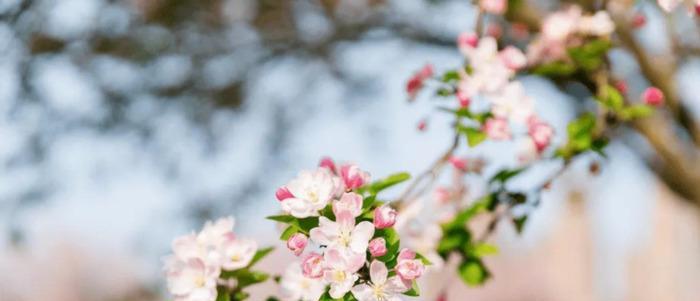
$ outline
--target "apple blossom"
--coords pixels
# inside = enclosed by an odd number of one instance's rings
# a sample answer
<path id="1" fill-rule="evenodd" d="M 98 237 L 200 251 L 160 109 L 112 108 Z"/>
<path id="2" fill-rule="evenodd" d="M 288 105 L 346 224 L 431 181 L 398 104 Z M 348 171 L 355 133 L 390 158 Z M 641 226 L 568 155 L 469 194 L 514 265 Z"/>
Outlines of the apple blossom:
<path id="1" fill-rule="evenodd" d="M 420 120 L 417 126 L 417 129 L 420 131 L 425 131 L 425 130 L 427 126 L 427 121 L 425 119 L 421 119 L 423 120 Z"/>
<path id="2" fill-rule="evenodd" d="M 645 15 L 643 13 L 639 12 L 636 12 L 632 18 L 632 24 L 633 28 L 637 29 L 642 27 L 647 24 L 647 19 Z"/>
<path id="3" fill-rule="evenodd" d="M 458 47 L 465 57 L 470 49 L 472 49 L 478 46 L 479 39 L 478 35 L 474 32 L 464 32 L 459 35 L 457 39 L 457 43 Z"/>
<path id="4" fill-rule="evenodd" d="M 471 102 L 470 96 L 465 92 L 459 89 L 458 90 L 456 93 L 456 96 L 459 102 L 460 107 L 465 108 L 469 106 Z"/>
<path id="5" fill-rule="evenodd" d="M 287 240 L 287 248 L 293 252 L 296 256 L 299 256 L 304 250 L 308 242 L 308 239 L 306 235 L 299 233 L 297 233 L 293 235 Z"/>
<path id="6" fill-rule="evenodd" d="M 458 170 L 463 171 L 467 171 L 468 163 L 467 165 L 467 160 L 466 158 L 462 158 L 455 156 L 451 156 L 448 160 L 453 167 Z"/>
<path id="7" fill-rule="evenodd" d="M 340 167 L 340 174 L 346 189 L 349 190 L 357 189 L 370 181 L 370 176 L 367 172 L 360 169 L 357 165 L 351 164 L 346 164 Z"/>
<path id="8" fill-rule="evenodd" d="M 497 140 L 509 140 L 511 137 L 510 128 L 506 119 L 500 118 L 490 118 L 485 121 L 484 127 L 484 131 L 490 139 Z"/>
<path id="9" fill-rule="evenodd" d="M 288 266 L 280 280 L 280 296 L 283 301 L 315 301 L 319 300 L 325 289 L 325 284 L 317 279 L 309 278 L 303 275 L 300 264 L 296 263 Z"/>
<path id="10" fill-rule="evenodd" d="M 310 230 L 310 237 L 315 243 L 331 247 L 336 247 L 342 249 L 349 249 L 354 252 L 359 253 L 364 253 L 367 249 L 368 244 L 374 233 L 374 227 L 371 222 L 365 221 L 361 222 L 355 226 L 355 219 L 350 212 L 342 211 L 336 217 L 336 221 L 332 221 L 324 216 L 319 217 L 319 226 Z"/>
<path id="11" fill-rule="evenodd" d="M 379 229 L 383 229 L 391 227 L 395 224 L 396 220 L 397 214 L 396 210 L 385 204 L 375 209 L 373 222 L 375 227 Z"/>
<path id="12" fill-rule="evenodd" d="M 480 0 L 479 2 L 479 6 L 486 12 L 493 14 L 499 14 L 497 15 L 503 14 L 507 10 L 508 4 L 507 0 Z"/>
<path id="13" fill-rule="evenodd" d="M 351 291 L 354 297 L 359 301 L 399 301 L 402 299 L 398 296 L 409 289 L 403 281 L 397 276 L 388 277 L 388 270 L 386 266 L 382 261 L 374 260 L 370 265 L 369 271 L 371 283 L 362 283 L 353 287 Z"/>
<path id="14" fill-rule="evenodd" d="M 528 132 L 534 143 L 536 148 L 537 152 L 540 153 L 549 145 L 554 132 L 553 128 L 549 125 L 535 116 L 531 116 L 528 120 Z"/>
<path id="15" fill-rule="evenodd" d="M 664 100 L 664 96 L 663 92 L 659 89 L 655 87 L 650 87 L 646 89 L 645 90 L 642 95 L 643 102 L 648 105 L 655 106 L 659 106 L 663 104 Z"/>
<path id="16" fill-rule="evenodd" d="M 530 163 L 535 160 L 539 157 L 539 153 L 537 149 L 537 146 L 531 137 L 526 137 L 519 140 L 516 147 L 517 151 L 517 157 L 520 164 L 526 164 Z"/>
<path id="17" fill-rule="evenodd" d="M 606 11 L 597 11 L 594 15 L 590 16 L 584 16 L 579 20 L 578 27 L 578 31 L 582 33 L 597 36 L 607 36 L 611 34 L 614 30 L 615 26 L 612 20 L 609 15 Z"/>
<path id="18" fill-rule="evenodd" d="M 342 213 L 340 212 L 346 211 L 350 213 L 354 217 L 359 216 L 362 212 L 363 199 L 361 195 L 353 192 L 343 193 L 340 199 L 332 203 L 332 209 L 336 217 Z"/>
<path id="19" fill-rule="evenodd" d="M 221 252 L 222 254 L 222 269 L 227 270 L 234 270 L 242 268 L 248 265 L 251 261 L 257 250 L 257 244 L 254 240 L 235 238 L 232 237 L 225 240 L 223 244 Z"/>
<path id="20" fill-rule="evenodd" d="M 416 255 L 414 251 L 404 248 L 400 252 L 397 258 L 397 265 L 395 268 L 397 274 L 401 279 L 406 280 L 412 280 L 416 279 L 421 276 L 425 268 L 421 260 L 415 259 Z"/>
<path id="21" fill-rule="evenodd" d="M 492 108 L 492 112 L 494 116 L 507 119 L 514 122 L 524 123 L 534 112 L 534 100 L 526 94 L 521 82 L 517 82 L 512 82 L 505 86 L 501 94 L 492 98 L 493 107 Z"/>
<path id="22" fill-rule="evenodd" d="M 170 257 L 166 265 L 167 285 L 170 292 L 176 300 L 189 301 L 213 301 L 217 298 L 216 279 L 219 272 L 208 268 L 204 261 L 198 258 L 191 258 L 185 261 L 181 261 Z"/>
<path id="23" fill-rule="evenodd" d="M 337 190 L 339 183 L 327 168 L 320 168 L 314 171 L 303 171 L 293 180 L 285 186 L 294 197 L 288 198 L 281 202 L 282 209 L 293 216 L 298 218 L 302 218 L 318 215 L 318 211 L 324 208 L 334 196 Z"/>
<path id="24" fill-rule="evenodd" d="M 527 63 L 527 59 L 521 50 L 512 46 L 508 46 L 499 52 L 499 57 L 507 67 L 511 69 L 516 70 L 523 68 Z"/>
<path id="25" fill-rule="evenodd" d="M 383 237 L 379 237 L 374 239 L 369 242 L 369 247 L 368 247 L 370 254 L 374 257 L 380 257 L 386 254 L 387 253 L 386 242 L 384 238 Z"/>
<path id="26" fill-rule="evenodd" d="M 545 40 L 552 41 L 564 41 L 577 29 L 579 21 L 581 17 L 581 9 L 577 6 L 570 6 L 568 9 L 556 12 L 549 15 L 544 19 L 542 26 L 542 34 Z"/>
<path id="27" fill-rule="evenodd" d="M 325 253 L 324 257 L 326 268 L 323 273 L 323 277 L 326 283 L 328 283 L 330 287 L 329 293 L 332 298 L 342 298 L 352 287 L 359 277 L 359 276 L 355 274 L 365 263 L 365 253 L 360 253 L 348 252 L 330 247 Z"/>
<path id="28" fill-rule="evenodd" d="M 318 253 L 313 252 L 306 255 L 303 259 L 301 263 L 302 272 L 305 277 L 312 278 L 320 278 L 323 274 L 323 256 Z"/>
<path id="29" fill-rule="evenodd" d="M 675 9 L 678 5 L 682 3 L 682 1 L 680 0 L 657 0 L 657 1 L 659 5 L 664 11 L 669 12 L 670 12 Z"/>

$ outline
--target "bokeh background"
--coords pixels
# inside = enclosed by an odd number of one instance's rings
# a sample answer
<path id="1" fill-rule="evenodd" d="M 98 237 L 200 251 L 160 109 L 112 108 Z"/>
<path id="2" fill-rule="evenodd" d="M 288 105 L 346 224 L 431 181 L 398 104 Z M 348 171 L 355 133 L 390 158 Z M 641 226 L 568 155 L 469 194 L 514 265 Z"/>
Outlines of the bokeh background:
<path id="1" fill-rule="evenodd" d="M 463 62 L 453 42 L 460 31 L 473 29 L 476 10 L 465 0 L 0 0 L 0 300 L 168 300 L 159 266 L 172 238 L 200 227 L 204 220 L 229 215 L 237 217 L 236 233 L 257 238 L 264 244 L 278 244 L 275 226 L 262 218 L 279 210 L 273 191 L 302 169 L 314 167 L 322 155 L 356 162 L 377 178 L 401 170 L 417 173 L 427 167 L 451 142 L 449 120 L 435 111 L 431 100 L 407 104 L 404 86 L 410 74 L 428 62 L 440 72 Z M 495 239 L 502 253 L 489 261 L 496 277 L 483 288 L 467 288 L 448 274 L 428 280 L 450 282 L 450 300 L 700 300 L 700 224 L 697 206 L 682 200 L 659 181 L 644 157 L 649 151 L 637 135 L 622 132 L 606 158 L 591 156 L 578 162 L 547 192 L 521 237 L 504 223 Z M 538 111 L 558 129 L 555 143 L 563 141 L 566 122 L 576 115 L 577 100 L 542 78 L 524 77 L 527 91 L 536 98 Z M 667 47 L 660 12 L 649 2 L 636 7 L 650 16 L 648 25 L 636 35 L 652 51 L 662 53 Z M 688 60 L 679 71 L 678 84 L 692 112 L 698 112 L 700 61 Z M 638 92 L 647 84 L 633 73 L 636 67 L 625 52 L 613 52 L 617 72 L 631 75 L 630 87 Z M 488 143 L 476 153 L 507 154 L 513 145 Z M 285 255 L 277 254 L 262 264 L 274 269 Z M 592 161 L 602 166 L 599 174 L 589 172 Z M 415 130 L 421 119 L 428 123 L 425 133 Z M 700 42 L 700 36 L 688 35 L 689 44 Z"/>

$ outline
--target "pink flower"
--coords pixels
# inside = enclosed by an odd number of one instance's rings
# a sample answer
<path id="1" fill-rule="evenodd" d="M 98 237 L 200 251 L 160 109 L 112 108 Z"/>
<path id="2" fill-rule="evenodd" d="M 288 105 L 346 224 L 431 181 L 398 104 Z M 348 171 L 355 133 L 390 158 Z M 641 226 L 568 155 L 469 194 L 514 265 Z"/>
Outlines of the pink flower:
<path id="1" fill-rule="evenodd" d="M 353 217 L 359 216 L 362 212 L 363 199 L 361 195 L 353 192 L 348 193 L 343 193 L 340 199 L 334 202 L 332 208 L 335 216 L 339 216 L 343 211 L 349 212 Z"/>
<path id="2" fill-rule="evenodd" d="M 370 254 L 374 257 L 380 257 L 386 254 L 387 253 L 386 242 L 384 238 L 380 237 L 374 239 L 369 242 L 369 250 Z"/>
<path id="3" fill-rule="evenodd" d="M 479 3 L 480 7 L 485 11 L 492 14 L 496 14 L 499 15 L 504 13 L 507 9 L 508 4 L 506 0 L 480 0 Z"/>
<path id="4" fill-rule="evenodd" d="M 377 260 L 373 260 L 370 266 L 370 277 L 371 283 L 364 283 L 354 286 L 351 290 L 354 297 L 359 301 L 397 301 L 402 299 L 398 296 L 402 293 L 406 292 L 409 288 L 399 277 L 395 276 L 388 278 L 388 270 L 386 266 L 383 262 Z"/>
<path id="5" fill-rule="evenodd" d="M 421 88 L 423 87 L 425 81 L 433 75 L 433 70 L 432 65 L 426 64 L 423 68 L 412 76 L 407 83 L 406 90 L 409 95 L 409 99 L 413 99 Z"/>
<path id="6" fill-rule="evenodd" d="M 415 259 L 416 255 L 414 251 L 404 248 L 399 253 L 397 260 L 397 265 L 395 269 L 399 277 L 404 280 L 412 280 L 416 279 L 421 276 L 425 268 L 421 260 Z"/>
<path id="7" fill-rule="evenodd" d="M 365 221 L 361 222 L 355 226 L 355 219 L 349 211 L 342 211 L 336 217 L 336 221 L 334 222 L 323 216 L 319 217 L 319 226 L 310 230 L 310 237 L 316 244 L 323 245 L 330 247 L 335 247 L 344 250 L 348 249 L 356 253 L 365 253 L 367 249 L 369 241 L 372 237 L 374 233 L 374 227 L 371 222 Z"/>
<path id="8" fill-rule="evenodd" d="M 289 191 L 286 187 L 282 186 L 283 187 L 278 188 L 275 194 L 275 195 L 278 200 L 279 201 L 283 201 L 289 198 L 293 198 L 294 196 Z"/>
<path id="9" fill-rule="evenodd" d="M 493 22 L 489 22 L 486 27 L 486 35 L 497 39 L 500 38 L 503 33 L 503 29 L 501 25 L 499 23 Z"/>
<path id="10" fill-rule="evenodd" d="M 257 244 L 255 241 L 248 239 L 233 239 L 231 238 L 226 240 L 222 247 L 222 263 L 221 267 L 225 270 L 236 270 L 247 266 L 251 261 L 257 251 Z"/>
<path id="11" fill-rule="evenodd" d="M 362 170 L 357 166 L 353 164 L 346 164 L 340 167 L 340 174 L 347 190 L 357 189 L 362 186 L 366 183 L 369 182 L 370 176 L 367 172 Z"/>
<path id="12" fill-rule="evenodd" d="M 466 171 L 468 166 L 467 165 L 467 160 L 464 158 L 460 158 L 455 156 L 451 156 L 448 160 L 455 169 L 462 171 Z"/>
<path id="13" fill-rule="evenodd" d="M 312 278 L 320 278 L 323 274 L 323 257 L 319 254 L 314 252 L 307 255 L 303 258 L 301 265 L 302 269 L 302 273 L 305 277 Z"/>
<path id="14" fill-rule="evenodd" d="M 626 81 L 624 80 L 619 80 L 614 83 L 615 88 L 622 94 L 627 94 L 628 90 L 628 85 Z"/>
<path id="15" fill-rule="evenodd" d="M 183 261 L 171 257 L 167 259 L 166 266 L 167 285 L 169 291 L 177 300 L 190 301 L 202 301 L 200 300 L 212 301 L 217 298 L 216 281 L 219 271 L 208 268 L 204 261 L 197 258 L 193 258 Z"/>
<path id="16" fill-rule="evenodd" d="M 391 227 L 395 224 L 397 215 L 397 211 L 389 206 L 385 204 L 375 209 L 374 214 L 374 226 L 379 229 L 383 229 Z"/>
<path id="17" fill-rule="evenodd" d="M 664 96 L 663 92 L 659 89 L 655 87 L 648 87 L 643 93 L 642 98 L 644 103 L 648 105 L 655 106 L 659 106 L 663 104 L 664 100 Z"/>
<path id="18" fill-rule="evenodd" d="M 463 32 L 458 36 L 457 41 L 457 45 L 461 52 L 466 55 L 467 51 L 477 47 L 479 40 L 479 38 L 477 34 L 473 32 Z"/>
<path id="19" fill-rule="evenodd" d="M 433 194 L 433 198 L 440 204 L 445 204 L 450 201 L 451 197 L 452 199 L 452 194 L 447 188 L 443 187 L 438 187 L 434 190 Z"/>
<path id="20" fill-rule="evenodd" d="M 293 235 L 287 240 L 287 246 L 289 250 L 293 252 L 296 256 L 299 256 L 304 250 L 307 244 L 308 240 L 307 236 L 303 234 L 299 233 L 297 233 Z"/>
<path id="21" fill-rule="evenodd" d="M 527 59 L 523 52 L 517 48 L 512 46 L 508 46 L 499 52 L 499 57 L 508 68 L 515 70 L 522 68 L 527 64 Z"/>
<path id="22" fill-rule="evenodd" d="M 345 252 L 334 248 L 330 248 L 325 253 L 324 259 L 326 264 L 326 268 L 323 273 L 323 278 L 330 286 L 329 295 L 336 299 L 341 298 L 350 290 L 359 277 L 356 273 L 365 263 L 365 257 L 364 253 Z"/>
<path id="23" fill-rule="evenodd" d="M 517 157 L 520 164 L 526 164 L 530 163 L 535 160 L 539 157 L 539 153 L 537 147 L 535 143 L 531 137 L 526 137 L 518 141 L 517 148 Z"/>
<path id="24" fill-rule="evenodd" d="M 281 204 L 283 210 L 295 217 L 299 218 L 303 218 L 311 216 L 317 216 L 319 211 L 325 207 L 335 195 L 340 185 L 338 178 L 331 173 L 327 168 L 320 168 L 314 171 L 303 171 L 293 180 L 285 186 L 294 197 L 285 199 Z"/>
<path id="25" fill-rule="evenodd" d="M 314 301 L 319 300 L 321 296 L 325 293 L 326 288 L 326 284 L 318 279 L 314 279 L 306 277 L 303 274 L 299 263 L 295 263 L 288 266 L 280 281 L 280 293 L 283 300 L 306 301 Z"/>
<path id="26" fill-rule="evenodd" d="M 507 84 L 503 89 L 499 95 L 492 97 L 492 113 L 497 117 L 505 118 L 513 122 L 524 123 L 533 114 L 534 108 L 534 100 L 526 94 L 524 88 L 520 82 L 515 81 Z"/>
<path id="27" fill-rule="evenodd" d="M 506 119 L 500 118 L 490 118 L 486 120 L 484 126 L 484 130 L 489 138 L 495 140 L 509 140 L 511 137 L 510 128 Z"/>
<path id="28" fill-rule="evenodd" d="M 552 127 L 548 124 L 535 116 L 531 116 L 528 121 L 528 132 L 534 143 L 536 148 L 537 152 L 540 153 L 550 144 L 554 131 Z"/>
<path id="29" fill-rule="evenodd" d="M 337 174 L 336 167 L 334 161 L 329 157 L 323 157 L 320 162 L 319 165 L 319 167 L 321 167 L 329 169 L 333 174 Z"/>

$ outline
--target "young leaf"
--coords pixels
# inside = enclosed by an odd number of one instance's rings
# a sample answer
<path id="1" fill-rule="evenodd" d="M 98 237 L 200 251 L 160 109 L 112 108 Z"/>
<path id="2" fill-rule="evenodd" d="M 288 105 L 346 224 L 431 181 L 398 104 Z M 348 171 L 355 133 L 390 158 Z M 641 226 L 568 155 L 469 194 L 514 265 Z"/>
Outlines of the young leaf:
<path id="1" fill-rule="evenodd" d="M 395 185 L 410 179 L 410 174 L 403 172 L 399 172 L 401 173 L 396 173 L 389 176 L 383 179 L 374 182 L 370 185 L 368 189 L 371 194 L 376 194 L 381 191 Z"/>
<path id="2" fill-rule="evenodd" d="M 459 274 L 462 280 L 467 284 L 471 286 L 475 286 L 484 283 L 487 278 L 489 277 L 489 273 L 486 268 L 481 261 L 477 260 L 470 259 L 463 262 L 459 267 Z"/>
<path id="3" fill-rule="evenodd" d="M 526 169 L 526 168 L 522 167 L 524 168 L 510 169 L 504 169 L 500 171 L 492 177 L 489 181 L 489 183 L 497 182 L 504 183 L 510 179 L 511 178 L 516 176 Z"/>
<path id="4" fill-rule="evenodd" d="M 274 250 L 274 247 L 268 247 L 260 249 L 254 254 L 254 255 L 247 267 L 248 268 L 252 267 L 255 264 L 261 260 Z"/>
<path id="5" fill-rule="evenodd" d="M 411 288 L 408 291 L 404 292 L 404 295 L 409 296 L 416 297 L 420 295 L 420 291 L 417 281 L 413 280 Z"/>
<path id="6" fill-rule="evenodd" d="M 486 243 L 480 243 L 475 245 L 472 245 L 468 252 L 475 257 L 479 258 L 490 255 L 496 255 L 498 252 L 498 248 L 497 246 Z"/>
<path id="7" fill-rule="evenodd" d="M 461 133 L 465 134 L 467 138 L 468 144 L 471 148 L 479 144 L 484 141 L 487 137 L 486 133 L 477 128 L 469 127 L 459 127 L 458 129 Z"/>
<path id="8" fill-rule="evenodd" d="M 293 235 L 300 231 L 298 227 L 294 225 L 290 225 L 283 231 L 280 237 L 280 240 L 286 241 L 287 240 Z"/>

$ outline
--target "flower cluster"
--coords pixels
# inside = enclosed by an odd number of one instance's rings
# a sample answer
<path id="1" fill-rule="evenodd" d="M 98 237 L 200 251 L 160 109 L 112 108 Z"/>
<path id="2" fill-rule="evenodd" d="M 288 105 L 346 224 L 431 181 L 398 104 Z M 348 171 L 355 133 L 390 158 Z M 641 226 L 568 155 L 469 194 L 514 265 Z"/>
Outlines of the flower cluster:
<path id="1" fill-rule="evenodd" d="M 539 38 L 533 41 L 528 47 L 527 56 L 531 65 L 566 59 L 568 54 L 567 49 L 574 46 L 583 44 L 587 39 L 592 38 L 608 37 L 614 30 L 615 26 L 607 11 L 599 11 L 592 15 L 583 15 L 582 10 L 579 6 L 573 5 L 565 9 L 548 15 L 544 20 L 542 26 L 542 32 Z"/>
<path id="2" fill-rule="evenodd" d="M 164 269 L 167 277 L 168 288 L 175 300 L 186 301 L 215 301 L 220 292 L 227 294 L 236 288 L 239 295 L 238 300 L 244 299 L 244 294 L 240 290 L 239 281 L 245 279 L 247 285 L 261 282 L 267 279 L 267 274 L 249 271 L 253 263 L 272 250 L 268 248 L 258 251 L 257 243 L 252 240 L 238 237 L 233 233 L 234 221 L 232 217 L 220 219 L 214 222 L 207 222 L 202 230 L 198 233 L 193 233 L 176 238 L 172 243 L 173 254 L 166 257 Z"/>
<path id="3" fill-rule="evenodd" d="M 332 160 L 324 159 L 316 170 L 302 172 L 294 179 L 279 189 L 277 195 L 285 215 L 273 216 L 268 218 L 288 225 L 282 236 L 291 252 L 300 258 L 299 268 L 291 268 L 282 279 L 283 296 L 289 300 L 316 300 L 337 299 L 351 296 L 360 301 L 396 300 L 401 294 L 416 295 L 415 282 L 424 272 L 424 259 L 408 249 L 401 249 L 398 235 L 393 228 L 397 218 L 397 211 L 388 205 L 376 199 L 376 194 L 381 190 L 406 179 L 405 174 L 398 174 L 374 183 L 369 183 L 369 174 L 352 164 L 343 164 L 338 169 Z M 317 286 L 303 285 L 314 282 L 323 284 L 321 289 Z"/>

